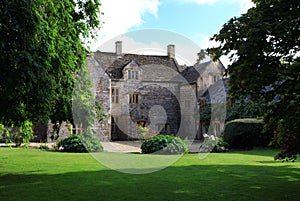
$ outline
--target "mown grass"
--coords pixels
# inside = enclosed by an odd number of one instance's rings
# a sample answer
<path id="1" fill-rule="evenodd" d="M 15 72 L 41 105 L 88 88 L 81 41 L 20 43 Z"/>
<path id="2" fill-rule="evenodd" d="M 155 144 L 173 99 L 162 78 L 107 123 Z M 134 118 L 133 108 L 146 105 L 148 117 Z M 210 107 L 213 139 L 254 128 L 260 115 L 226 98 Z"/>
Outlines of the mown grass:
<path id="1" fill-rule="evenodd" d="M 135 175 L 122 173 L 106 168 L 87 153 L 61 153 L 34 149 L 0 148 L 0 200 L 109 200 L 152 200 L 235 200 L 300 200 L 300 162 L 290 163 L 283 163 L 272 159 L 278 150 L 257 150 L 241 152 L 211 154 L 201 161 L 196 153 L 184 156 L 171 166 L 159 171 L 149 174 Z"/>

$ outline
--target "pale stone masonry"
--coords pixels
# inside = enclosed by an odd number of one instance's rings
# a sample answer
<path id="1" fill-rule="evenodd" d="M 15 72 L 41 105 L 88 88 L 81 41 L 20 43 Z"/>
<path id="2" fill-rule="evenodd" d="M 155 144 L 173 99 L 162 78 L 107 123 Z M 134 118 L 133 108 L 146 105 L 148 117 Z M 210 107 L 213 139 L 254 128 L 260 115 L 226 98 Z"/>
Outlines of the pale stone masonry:
<path id="1" fill-rule="evenodd" d="M 213 83 L 222 78 L 223 69 L 223 65 L 211 62 L 202 66 L 189 67 L 184 69 L 178 65 L 175 56 L 175 45 L 169 45 L 167 48 L 168 55 L 164 56 L 143 55 L 131 54 L 122 54 L 122 41 L 116 41 L 116 52 L 112 53 L 98 51 L 88 55 L 87 65 L 89 69 L 91 79 L 93 83 L 93 91 L 97 100 L 104 104 L 104 110 L 109 117 L 100 122 L 95 122 L 94 128 L 97 132 L 98 136 L 101 140 L 129 140 L 139 138 L 136 134 L 136 129 L 137 125 L 145 126 L 156 133 L 169 134 L 173 134 L 184 138 L 193 139 L 199 135 L 198 129 L 199 125 L 195 114 L 198 112 L 198 102 L 199 94 Z"/>

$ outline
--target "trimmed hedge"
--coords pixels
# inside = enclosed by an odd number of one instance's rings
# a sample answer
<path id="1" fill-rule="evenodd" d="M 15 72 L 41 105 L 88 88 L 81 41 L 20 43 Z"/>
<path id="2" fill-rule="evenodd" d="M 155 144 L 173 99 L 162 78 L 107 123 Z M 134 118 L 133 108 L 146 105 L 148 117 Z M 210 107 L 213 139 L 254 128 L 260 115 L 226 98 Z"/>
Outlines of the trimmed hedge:
<path id="1" fill-rule="evenodd" d="M 62 151 L 67 152 L 98 152 L 103 151 L 103 148 L 100 142 L 96 138 L 92 137 L 81 137 L 75 134 L 73 134 L 66 138 L 60 141 L 59 141 L 57 145 L 58 149 L 62 148 Z"/>
<path id="2" fill-rule="evenodd" d="M 263 128 L 263 122 L 262 120 L 254 119 L 235 119 L 237 120 L 233 120 L 226 123 L 224 131 L 224 135 L 223 137 L 225 142 L 229 143 L 229 148 L 240 149 L 251 149 L 255 146 L 264 147 L 268 146 L 268 145 L 271 140 L 271 136 L 268 134 L 262 132 Z"/>
<path id="3" fill-rule="evenodd" d="M 141 146 L 142 153 L 146 154 L 150 153 L 154 153 L 156 152 L 162 154 L 181 154 L 188 153 L 188 149 L 187 145 L 183 142 L 181 138 L 173 136 L 174 135 L 158 135 L 149 138 L 143 142 L 143 144 Z"/>

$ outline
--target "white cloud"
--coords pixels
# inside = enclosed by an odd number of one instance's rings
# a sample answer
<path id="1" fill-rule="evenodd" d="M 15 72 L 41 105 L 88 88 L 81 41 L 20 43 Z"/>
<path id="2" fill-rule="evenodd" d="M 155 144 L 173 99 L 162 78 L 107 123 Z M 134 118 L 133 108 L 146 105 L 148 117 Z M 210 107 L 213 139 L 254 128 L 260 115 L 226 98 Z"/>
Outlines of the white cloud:
<path id="1" fill-rule="evenodd" d="M 203 34 L 198 34 L 199 38 L 199 40 L 197 41 L 199 45 L 202 49 L 205 49 L 215 47 L 217 47 L 221 44 L 218 42 L 213 40 L 212 42 L 210 39 L 210 37 Z M 227 66 L 231 63 L 228 57 L 226 56 L 222 56 L 221 55 L 220 60 L 227 69 Z"/>
<path id="2" fill-rule="evenodd" d="M 139 42 L 132 38 L 123 35 L 119 35 L 119 36 L 113 38 L 100 45 L 97 49 L 104 52 L 115 52 L 115 41 L 122 41 L 122 52 L 125 53 L 139 54 L 150 55 L 167 55 L 167 45 L 163 46 L 163 45 L 155 41 L 150 42 L 152 43 L 147 43 Z M 199 50 L 199 46 L 195 44 L 190 43 L 188 47 L 184 45 L 175 42 L 174 44 L 175 46 L 175 53 L 177 62 L 181 65 L 185 64 L 189 66 L 193 65 L 196 61 L 197 57 L 197 54 Z"/>
<path id="3" fill-rule="evenodd" d="M 99 36 L 96 42 L 91 45 L 93 50 L 98 47 L 95 43 L 100 44 L 109 39 L 121 34 L 125 33 L 132 27 L 140 25 L 144 22 L 142 16 L 147 13 L 151 14 L 157 18 L 158 8 L 160 4 L 159 0 L 126 0 L 128 1 L 120 0 L 102 0 L 100 10 L 105 14 L 101 16 L 101 21 L 103 22 L 103 26 L 99 32 Z"/>
<path id="4" fill-rule="evenodd" d="M 248 9 L 254 6 L 253 2 L 250 0 L 179 0 L 182 2 L 189 3 L 187 2 L 192 2 L 200 4 L 209 4 L 222 3 L 239 4 L 241 13 L 245 13 Z"/>
<path id="5" fill-rule="evenodd" d="M 217 41 L 212 41 L 210 40 L 210 36 L 205 35 L 200 33 L 199 35 L 198 33 L 198 36 L 199 40 L 197 42 L 202 49 L 205 49 L 209 47 L 216 47 L 221 43 L 215 42 Z"/>

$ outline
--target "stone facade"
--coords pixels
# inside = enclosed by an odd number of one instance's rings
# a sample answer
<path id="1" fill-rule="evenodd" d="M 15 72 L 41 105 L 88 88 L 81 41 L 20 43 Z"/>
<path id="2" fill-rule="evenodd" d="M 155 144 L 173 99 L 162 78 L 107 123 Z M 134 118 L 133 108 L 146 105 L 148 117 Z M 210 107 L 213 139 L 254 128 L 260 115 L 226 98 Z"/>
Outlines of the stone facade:
<path id="1" fill-rule="evenodd" d="M 171 134 L 179 136 L 185 139 L 193 139 L 198 136 L 198 130 L 199 124 L 195 115 L 199 111 L 197 101 L 201 89 L 219 79 L 214 76 L 221 76 L 220 72 L 215 72 L 214 69 L 221 67 L 214 64 L 205 64 L 205 69 L 200 66 L 194 68 L 190 67 L 184 69 L 176 63 L 175 54 L 175 45 L 168 45 L 168 56 L 141 55 L 131 54 L 122 54 L 122 42 L 116 41 L 116 53 L 99 52 L 98 51 L 88 56 L 87 64 L 90 72 L 90 77 L 93 83 L 93 89 L 96 99 L 103 103 L 105 112 L 109 117 L 101 122 L 95 122 L 94 130 L 97 130 L 98 136 L 102 140 L 128 140 L 138 138 L 136 128 L 139 126 L 147 127 L 153 134 Z M 208 78 L 212 82 L 201 83 L 201 78 L 200 74 Z"/>

